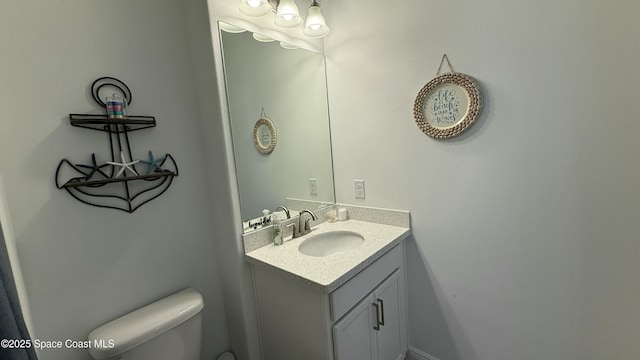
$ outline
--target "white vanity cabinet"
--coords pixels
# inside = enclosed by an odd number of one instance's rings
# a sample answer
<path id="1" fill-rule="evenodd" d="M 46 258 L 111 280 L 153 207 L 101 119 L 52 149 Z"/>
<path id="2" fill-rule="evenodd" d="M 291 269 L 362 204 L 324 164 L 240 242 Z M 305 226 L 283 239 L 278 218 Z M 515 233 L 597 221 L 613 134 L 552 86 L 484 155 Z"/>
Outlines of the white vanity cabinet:
<path id="1" fill-rule="evenodd" d="M 294 277 L 289 278 L 273 270 L 259 266 L 253 266 L 254 280 L 263 354 L 263 360 L 403 360 L 407 351 L 406 306 L 404 271 L 404 243 L 400 242 L 369 265 L 333 291 L 325 291 L 319 286 L 307 283 Z"/>
<path id="2" fill-rule="evenodd" d="M 406 349 L 403 345 L 402 333 L 400 327 L 405 325 L 400 322 L 401 315 L 400 296 L 402 290 L 400 270 L 397 270 L 352 310 L 333 326 L 333 337 L 335 360 L 369 359 L 374 360 L 400 360 L 405 358 Z"/>

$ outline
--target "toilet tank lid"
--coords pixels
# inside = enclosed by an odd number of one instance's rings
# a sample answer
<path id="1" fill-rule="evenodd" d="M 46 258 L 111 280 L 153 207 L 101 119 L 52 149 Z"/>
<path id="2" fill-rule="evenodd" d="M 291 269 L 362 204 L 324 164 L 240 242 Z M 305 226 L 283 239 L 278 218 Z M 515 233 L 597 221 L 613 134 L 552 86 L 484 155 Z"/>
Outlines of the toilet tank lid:
<path id="1" fill-rule="evenodd" d="M 181 324 L 200 312 L 204 306 L 201 294 L 195 290 L 189 288 L 159 300 L 136 310 L 101 326 L 91 332 L 88 337 L 91 346 L 90 353 L 96 359 L 103 359 L 123 353 L 163 333 L 168 330 Z"/>

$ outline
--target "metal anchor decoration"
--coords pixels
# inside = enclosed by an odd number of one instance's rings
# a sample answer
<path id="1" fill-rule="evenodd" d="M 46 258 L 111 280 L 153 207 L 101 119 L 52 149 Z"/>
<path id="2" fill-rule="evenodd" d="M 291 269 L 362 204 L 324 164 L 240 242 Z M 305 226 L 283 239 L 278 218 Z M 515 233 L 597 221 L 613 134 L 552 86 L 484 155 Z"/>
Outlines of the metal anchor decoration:
<path id="1" fill-rule="evenodd" d="M 127 116 L 123 111 L 131 102 L 132 94 L 127 85 L 114 77 L 101 77 L 93 82 L 91 89 L 93 99 L 107 110 L 107 114 L 70 114 L 70 124 L 74 126 L 106 132 L 109 139 L 110 161 L 97 161 L 96 154 L 92 152 L 89 164 L 75 164 L 63 158 L 56 169 L 55 182 L 57 188 L 66 190 L 71 196 L 88 205 L 125 211 L 130 213 L 164 193 L 178 174 L 177 164 L 170 154 L 157 158 L 152 151 L 148 151 L 148 159 L 134 159 L 128 133 L 139 130 L 155 127 L 157 121 L 151 116 Z M 114 95 L 123 94 L 120 101 L 117 96 L 112 104 L 107 97 L 107 104 L 100 98 L 100 93 L 108 88 L 115 91 Z M 110 108 L 114 103 L 116 107 Z"/>

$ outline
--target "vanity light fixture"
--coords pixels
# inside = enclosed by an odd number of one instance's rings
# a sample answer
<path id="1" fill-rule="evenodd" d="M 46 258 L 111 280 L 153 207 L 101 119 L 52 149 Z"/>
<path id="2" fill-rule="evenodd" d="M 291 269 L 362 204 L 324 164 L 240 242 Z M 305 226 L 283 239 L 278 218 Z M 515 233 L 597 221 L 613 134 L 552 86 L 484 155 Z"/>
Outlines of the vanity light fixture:
<path id="1" fill-rule="evenodd" d="M 258 17 L 266 15 L 270 12 L 275 12 L 275 25 L 284 28 L 294 28 L 301 24 L 303 20 L 299 13 L 295 0 L 242 0 L 239 8 L 241 13 L 248 16 Z M 330 31 L 322 14 L 318 0 L 312 0 L 305 23 L 303 31 L 303 35 L 313 38 L 320 38 L 326 36 Z"/>
<path id="2" fill-rule="evenodd" d="M 315 0 L 313 0 L 312 4 L 309 9 L 304 30 L 303 31 L 304 35 L 315 38 L 320 38 L 325 36 L 329 33 L 330 29 L 326 24 L 324 17 L 322 14 L 319 3 Z"/>
<path id="3" fill-rule="evenodd" d="M 270 3 L 266 0 L 242 0 L 240 5 L 239 10 L 244 15 L 256 17 L 265 15 L 272 11 L 272 7 Z"/>
<path id="4" fill-rule="evenodd" d="M 276 18 L 274 22 L 277 26 L 285 28 L 292 28 L 297 26 L 302 23 L 302 18 L 299 13 L 297 6 L 294 0 L 280 0 L 277 7 L 276 14 Z"/>

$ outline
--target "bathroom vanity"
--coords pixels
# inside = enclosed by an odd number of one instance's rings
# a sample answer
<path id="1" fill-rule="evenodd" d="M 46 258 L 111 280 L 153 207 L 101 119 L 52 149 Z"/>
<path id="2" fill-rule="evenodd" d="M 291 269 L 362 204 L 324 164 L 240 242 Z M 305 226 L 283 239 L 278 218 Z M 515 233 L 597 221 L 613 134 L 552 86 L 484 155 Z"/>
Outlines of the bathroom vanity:
<path id="1" fill-rule="evenodd" d="M 297 360 L 301 359 L 320 360 L 395 360 L 404 359 L 407 349 L 406 310 L 404 252 L 404 239 L 410 235 L 407 212 L 406 226 L 388 225 L 351 219 L 346 221 L 318 224 L 309 235 L 296 239 L 292 239 L 279 246 L 266 245 L 246 253 L 246 258 L 252 265 L 264 360 Z M 309 256 L 300 252 L 300 245 L 312 237 L 320 238 L 344 233 L 361 235 L 364 241 L 355 248 L 323 256 Z"/>
<path id="2" fill-rule="evenodd" d="M 225 84 L 222 99 L 228 106 L 240 206 L 244 232 L 243 238 L 246 261 L 251 262 L 262 346 L 263 360 L 386 360 L 403 359 L 407 349 L 404 254 L 403 240 L 410 234 L 409 212 L 403 211 L 346 206 L 350 220 L 329 223 L 321 212 L 336 210 L 325 64 L 324 56 L 314 51 L 284 49 L 276 42 L 271 45 L 256 42 L 251 31 L 244 32 L 242 28 L 258 29 L 251 24 L 219 22 Z M 280 223 L 286 240 L 295 228 L 301 236 L 273 246 L 274 230 L 267 211 L 283 208 L 303 214 L 305 209 L 313 209 L 312 231 L 306 235 L 308 227 L 294 217 Z M 291 68 L 296 68 L 296 76 L 291 76 Z M 314 149 L 302 152 L 298 149 Z"/>

